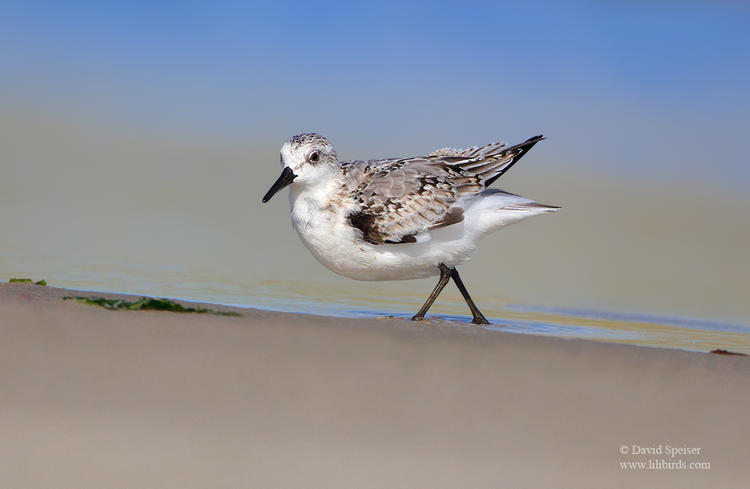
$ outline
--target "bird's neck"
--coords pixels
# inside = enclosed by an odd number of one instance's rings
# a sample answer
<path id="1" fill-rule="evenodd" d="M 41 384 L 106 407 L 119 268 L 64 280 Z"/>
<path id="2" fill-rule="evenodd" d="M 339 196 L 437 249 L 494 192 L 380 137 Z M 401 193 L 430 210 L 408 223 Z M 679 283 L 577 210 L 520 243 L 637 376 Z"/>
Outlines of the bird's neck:
<path id="1" fill-rule="evenodd" d="M 293 183 L 290 187 L 290 191 L 289 196 L 292 213 L 300 219 L 304 220 L 309 216 L 322 212 L 331 211 L 331 207 L 335 200 L 334 196 L 341 187 L 341 183 L 336 179 L 330 179 L 325 181 L 320 181 L 313 184 Z"/>

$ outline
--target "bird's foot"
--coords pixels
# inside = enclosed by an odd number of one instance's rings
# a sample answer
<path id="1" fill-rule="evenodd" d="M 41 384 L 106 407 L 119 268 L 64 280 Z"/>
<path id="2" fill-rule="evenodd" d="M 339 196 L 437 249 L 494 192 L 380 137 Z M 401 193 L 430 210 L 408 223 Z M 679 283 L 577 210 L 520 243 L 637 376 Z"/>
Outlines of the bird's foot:
<path id="1" fill-rule="evenodd" d="M 473 324 L 482 325 L 489 325 L 491 324 L 481 313 L 478 315 L 474 315 L 472 322 Z"/>

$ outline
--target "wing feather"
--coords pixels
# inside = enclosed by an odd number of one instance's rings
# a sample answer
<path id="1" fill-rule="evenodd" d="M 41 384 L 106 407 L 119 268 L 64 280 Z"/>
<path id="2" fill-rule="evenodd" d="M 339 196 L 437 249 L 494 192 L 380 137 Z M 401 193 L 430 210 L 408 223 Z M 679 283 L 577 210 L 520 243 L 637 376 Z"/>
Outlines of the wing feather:
<path id="1" fill-rule="evenodd" d="M 352 186 L 347 192 L 354 203 L 354 209 L 348 216 L 350 224 L 361 232 L 364 240 L 374 244 L 389 243 L 409 243 L 417 241 L 416 236 L 423 232 L 460 223 L 463 219 L 463 210 L 459 202 L 464 198 L 473 196 L 483 191 L 522 157 L 543 136 L 538 136 L 518 145 L 506 149 L 504 143 L 491 143 L 480 148 L 474 147 L 463 150 L 448 148 L 440 149 L 425 157 L 377 160 L 345 163 L 342 168 Z"/>

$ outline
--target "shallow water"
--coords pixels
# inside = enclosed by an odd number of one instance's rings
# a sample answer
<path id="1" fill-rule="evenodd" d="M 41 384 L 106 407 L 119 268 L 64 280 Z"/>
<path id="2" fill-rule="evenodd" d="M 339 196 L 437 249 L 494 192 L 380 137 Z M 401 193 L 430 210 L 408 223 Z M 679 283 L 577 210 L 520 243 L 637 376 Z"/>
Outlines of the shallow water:
<path id="1" fill-rule="evenodd" d="M 346 287 L 347 281 L 337 284 L 314 282 L 272 280 L 232 280 L 228 277 L 213 277 L 215 281 L 185 282 L 185 273 L 175 269 L 152 270 L 144 266 L 130 266 L 116 273 L 99 268 L 85 269 L 73 274 L 47 277 L 51 285 L 91 290 L 140 294 L 287 312 L 296 312 L 352 318 L 370 318 L 393 317 L 407 319 L 417 311 L 431 288 L 412 287 L 411 292 L 390 282 Z M 701 351 L 721 349 L 750 354 L 750 326 L 724 322 L 620 312 L 546 307 L 505 303 L 480 302 L 482 310 L 492 324 L 486 328 L 517 333 L 588 339 L 606 342 Z M 450 324 L 459 327 L 474 327 L 463 300 L 457 292 L 446 289 L 429 313 L 427 323 Z M 414 283 L 429 284 L 429 280 Z"/>

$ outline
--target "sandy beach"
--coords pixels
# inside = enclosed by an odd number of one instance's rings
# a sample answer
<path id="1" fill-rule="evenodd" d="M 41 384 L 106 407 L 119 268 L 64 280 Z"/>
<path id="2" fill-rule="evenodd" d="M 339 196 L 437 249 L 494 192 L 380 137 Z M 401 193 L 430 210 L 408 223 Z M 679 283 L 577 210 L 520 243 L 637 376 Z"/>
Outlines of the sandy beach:
<path id="1" fill-rule="evenodd" d="M 750 424 L 746 418 L 750 398 L 750 358 L 511 334 L 460 325 L 452 326 L 396 320 L 352 320 L 203 305 L 214 309 L 240 311 L 241 317 L 149 311 L 114 311 L 60 299 L 64 296 L 89 294 L 26 284 L 2 284 L 0 294 L 0 486 L 10 488 L 159 488 L 324 487 L 329 488 L 584 487 L 746 487 L 750 477 Z M 621 462 L 642 462 L 655 468 L 623 468 Z"/>

